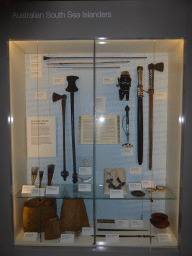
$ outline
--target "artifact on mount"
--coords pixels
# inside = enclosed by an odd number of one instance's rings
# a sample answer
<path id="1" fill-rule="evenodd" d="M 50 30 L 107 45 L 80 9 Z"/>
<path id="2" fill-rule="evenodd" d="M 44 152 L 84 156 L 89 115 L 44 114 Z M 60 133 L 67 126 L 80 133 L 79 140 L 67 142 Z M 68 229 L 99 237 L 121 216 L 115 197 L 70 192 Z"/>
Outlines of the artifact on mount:
<path id="1" fill-rule="evenodd" d="M 88 64 L 92 64 L 93 66 L 94 62 L 61 62 L 59 63 L 55 62 L 53 63 L 47 63 L 47 65 L 70 65 L 74 64 L 77 65 Z M 106 64 L 121 63 L 126 63 L 131 61 L 104 61 L 102 62 L 95 62 L 95 64 Z"/>
<path id="2" fill-rule="evenodd" d="M 75 135 L 74 118 L 74 93 L 78 91 L 78 88 L 77 88 L 75 83 L 78 78 L 79 80 L 79 77 L 75 76 L 67 76 L 68 86 L 65 90 L 69 92 L 70 92 L 70 96 L 71 110 L 71 124 L 72 140 L 72 144 L 73 162 L 73 183 L 77 183 L 78 182 L 78 178 L 76 168 L 76 161 L 75 144 Z"/>
<path id="3" fill-rule="evenodd" d="M 92 177 L 85 179 L 78 177 L 78 178 L 81 182 L 86 183 L 92 180 L 93 177 Z"/>
<path id="4" fill-rule="evenodd" d="M 92 57 L 80 56 L 57 56 L 59 57 L 51 56 L 43 56 L 43 60 L 56 59 L 94 59 L 92 58 L 101 59 L 138 59 L 136 58 L 141 59 L 146 58 L 148 57 L 121 57 L 113 56 L 115 57 L 109 56 L 111 57 L 103 56 Z"/>
<path id="5" fill-rule="evenodd" d="M 115 86 L 120 87 L 119 92 L 119 99 L 122 100 L 123 100 L 124 96 L 126 96 L 126 101 L 130 100 L 129 99 L 129 92 L 131 85 L 131 80 L 130 75 L 128 71 L 123 71 L 123 73 L 122 71 L 119 79 L 118 77 L 118 84 Z"/>
<path id="6" fill-rule="evenodd" d="M 141 165 L 143 161 L 143 87 L 142 82 L 143 68 L 142 66 L 138 66 L 137 68 L 138 76 L 137 97 L 138 97 L 137 115 L 137 123 L 138 141 L 138 161 L 139 165 Z"/>
<path id="7" fill-rule="evenodd" d="M 48 164 L 48 186 L 51 186 L 52 179 L 55 167 L 55 165 L 54 164 L 50 164 L 49 166 Z"/>
<path id="8" fill-rule="evenodd" d="M 87 213 L 85 204 L 83 199 L 81 198 L 77 199 L 63 199 L 63 203 L 62 205 L 60 219 L 60 223 L 62 231 L 81 231 L 82 229 L 82 227 L 90 227 L 90 226 Z"/>
<path id="9" fill-rule="evenodd" d="M 119 237 L 132 237 L 145 238 L 149 238 L 154 237 L 156 236 L 148 235 L 119 235 Z M 106 237 L 106 235 L 96 235 L 96 237 Z"/>
<path id="10" fill-rule="evenodd" d="M 105 168 L 104 173 L 104 194 L 110 194 L 110 190 L 123 190 L 125 195 L 126 193 L 127 195 L 126 180 L 125 173 L 125 169 L 123 168 Z"/>
<path id="11" fill-rule="evenodd" d="M 53 217 L 56 217 L 57 207 L 56 203 L 56 199 L 43 199 L 33 198 L 24 202 L 23 213 L 23 222 L 22 220 L 23 227 L 23 231 L 26 232 L 44 232 L 46 228 L 46 224 L 49 219 Z"/>
<path id="12" fill-rule="evenodd" d="M 56 216 L 51 218 L 47 221 L 45 231 L 45 240 L 51 240 L 55 239 L 60 238 L 62 231 L 60 224 L 60 220 L 59 220 L 58 216 Z"/>
<path id="13" fill-rule="evenodd" d="M 135 190 L 130 193 L 134 196 L 140 197 L 145 196 L 145 193 L 143 191 L 137 190 Z"/>
<path id="14" fill-rule="evenodd" d="M 41 188 L 41 184 L 43 177 L 44 171 L 39 171 L 39 188 Z"/>
<path id="15" fill-rule="evenodd" d="M 125 133 L 127 138 L 127 143 L 126 143 L 121 146 L 128 147 L 132 147 L 134 146 L 130 144 L 129 141 L 129 111 L 130 109 L 128 105 L 125 107 L 126 115 L 124 116 L 123 119 L 124 119 L 125 116 L 126 116 L 126 129 Z M 122 124 L 122 126 L 123 128 L 123 124 Z M 123 121 L 122 119 L 122 122 L 123 123 Z"/>
<path id="16" fill-rule="evenodd" d="M 163 72 L 164 68 L 164 63 L 162 62 L 160 63 L 154 64 L 152 63 L 148 65 L 149 73 L 149 91 L 148 89 L 149 97 L 149 170 L 152 170 L 152 159 L 153 141 L 153 103 L 154 85 L 154 73 L 155 69 L 157 71 Z"/>
<path id="17" fill-rule="evenodd" d="M 160 185 L 155 185 L 156 190 L 161 191 L 166 191 L 168 189 L 164 186 Z"/>
<path id="18" fill-rule="evenodd" d="M 107 228 L 98 228 L 97 231 L 147 231 L 149 230 L 141 229 L 142 230 L 136 229 L 124 229 L 118 228 L 120 229 L 112 228 L 113 229 Z"/>
<path id="19" fill-rule="evenodd" d="M 63 176 L 64 181 L 66 181 L 66 179 L 69 174 L 69 173 L 66 169 L 66 160 L 65 143 L 65 116 L 66 102 L 67 96 L 65 94 L 61 95 L 57 94 L 58 93 L 53 93 L 52 98 L 53 102 L 57 102 L 55 101 L 61 100 L 62 111 L 62 115 L 63 131 L 63 171 L 61 173 L 62 178 Z"/>
<path id="20" fill-rule="evenodd" d="M 97 223 L 111 223 L 115 224 L 115 220 L 111 219 L 97 219 Z"/>
<path id="21" fill-rule="evenodd" d="M 36 178 L 38 173 L 39 167 L 32 167 L 31 169 L 31 173 L 32 185 L 34 185 Z"/>
<path id="22" fill-rule="evenodd" d="M 86 69 L 91 68 L 89 69 L 98 68 L 108 68 L 110 69 L 115 68 L 113 69 L 117 68 L 121 68 L 119 66 L 105 67 L 107 66 L 103 67 L 97 67 L 91 66 L 93 67 L 81 66 L 74 66 L 76 67 L 70 66 L 67 66 L 63 67 L 47 67 L 50 68 L 59 68 L 74 69 Z"/>
<path id="23" fill-rule="evenodd" d="M 165 186 L 159 185 L 155 185 L 155 188 L 146 188 L 147 192 L 152 193 L 157 193 L 159 191 L 166 191 L 167 188 Z"/>
<path id="24" fill-rule="evenodd" d="M 157 212 L 158 213 L 154 213 L 150 216 L 152 217 L 150 220 L 151 224 L 155 226 L 155 227 L 160 229 L 164 229 L 170 226 L 170 222 L 168 220 L 168 216 L 166 214 Z"/>

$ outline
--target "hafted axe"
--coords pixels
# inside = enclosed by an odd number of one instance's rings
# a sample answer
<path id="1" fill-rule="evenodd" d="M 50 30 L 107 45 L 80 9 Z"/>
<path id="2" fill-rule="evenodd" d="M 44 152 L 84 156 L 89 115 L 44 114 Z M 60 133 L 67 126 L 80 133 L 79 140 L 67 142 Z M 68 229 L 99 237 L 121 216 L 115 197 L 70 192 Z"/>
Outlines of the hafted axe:
<path id="1" fill-rule="evenodd" d="M 55 102 L 59 100 L 61 100 L 62 110 L 62 114 L 63 130 L 63 172 L 62 170 L 61 175 L 64 179 L 65 182 L 67 177 L 69 174 L 67 170 L 66 172 L 66 162 L 65 145 L 65 114 L 66 102 L 67 96 L 65 94 L 61 95 L 57 94 L 58 93 L 53 93 L 52 98 L 53 102 Z"/>
<path id="2" fill-rule="evenodd" d="M 164 68 L 164 63 L 162 62 L 160 63 L 154 64 L 152 63 L 148 65 L 149 73 L 149 91 L 148 89 L 149 97 L 149 170 L 152 170 L 152 159 L 153 141 L 153 103 L 154 85 L 154 73 L 155 69 L 157 71 L 163 72 Z"/>

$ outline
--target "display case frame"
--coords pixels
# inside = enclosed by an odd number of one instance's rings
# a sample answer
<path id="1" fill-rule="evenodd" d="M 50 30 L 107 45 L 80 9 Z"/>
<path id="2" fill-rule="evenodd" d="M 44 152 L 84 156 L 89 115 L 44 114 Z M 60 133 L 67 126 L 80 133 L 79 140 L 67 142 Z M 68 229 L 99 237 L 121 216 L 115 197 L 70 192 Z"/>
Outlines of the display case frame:
<path id="1" fill-rule="evenodd" d="M 100 242 L 98 237 L 102 235 L 107 237 L 107 233 L 97 232 L 97 228 L 114 228 L 118 232 L 118 224 L 108 225 L 99 225 L 96 219 L 113 219 L 115 215 L 110 217 L 109 211 L 116 212 L 114 204 L 118 204 L 119 211 L 118 218 L 122 217 L 128 222 L 125 226 L 130 227 L 133 221 L 137 222 L 134 227 L 143 225 L 146 233 L 125 233 L 124 235 L 131 236 L 131 234 L 141 236 L 139 241 L 129 238 L 130 242 L 122 239 L 123 233 L 119 234 L 119 242 L 115 246 L 137 246 L 138 242 L 140 246 L 160 247 L 177 245 L 178 207 L 181 135 L 181 122 L 177 122 L 181 118 L 182 106 L 183 47 L 183 40 L 128 40 L 106 39 L 104 40 L 79 40 L 9 41 L 10 57 L 10 77 L 11 111 L 12 160 L 14 231 L 15 245 L 30 245 L 37 246 L 58 245 L 59 240 L 51 241 L 45 241 L 43 232 L 34 243 L 23 240 L 28 235 L 21 230 L 22 223 L 23 205 L 28 198 L 51 199 L 56 197 L 58 206 L 58 214 L 60 218 L 60 199 L 78 199 L 83 198 L 87 205 L 88 215 L 94 229 L 94 240 L 82 235 L 75 239 L 74 246 L 85 246 L 90 239 L 90 246 L 104 244 L 103 238 Z M 62 131 L 60 106 L 54 104 L 51 99 L 53 91 L 61 94 L 68 87 L 64 77 L 75 73 L 80 79 L 76 102 L 75 120 L 81 120 L 75 127 L 75 135 L 78 139 L 76 160 L 78 177 L 80 173 L 81 164 L 86 160 L 93 171 L 93 181 L 83 185 L 80 179 L 78 185 L 72 185 L 70 180 L 71 172 L 67 181 L 63 181 L 60 174 L 62 167 L 62 162 L 67 165 L 67 170 L 71 170 L 70 142 L 68 138 L 70 133 L 69 120 L 70 113 L 67 101 L 65 118 L 66 122 L 65 145 L 68 150 L 66 160 L 62 161 L 61 149 L 62 145 Z M 148 82 L 148 64 L 155 61 L 163 63 L 165 70 L 155 81 L 154 114 L 154 142 L 153 161 L 154 166 L 152 170 L 148 170 L 148 115 L 148 97 L 147 92 Z M 144 105 L 144 151 L 143 164 L 137 164 L 137 157 L 136 114 L 137 73 L 135 72 L 138 65 L 143 65 Z M 116 198 L 109 193 L 104 191 L 109 187 L 102 180 L 103 173 L 102 169 L 108 172 L 124 171 L 125 178 L 121 175 L 125 182 L 124 198 Z M 127 69 L 131 72 L 132 80 L 132 88 L 130 94 L 130 100 L 119 100 L 118 93 L 115 86 L 119 70 Z M 130 132 L 134 146 L 131 152 L 120 145 L 124 139 L 124 104 L 130 104 L 132 111 L 130 121 L 132 128 Z M 169 213 L 170 228 L 165 231 L 156 230 L 149 222 L 151 214 L 158 211 L 164 213 Z M 34 182 L 36 194 L 25 192 L 30 188 L 31 180 L 31 168 L 38 165 L 44 172 L 41 189 L 45 188 L 44 196 L 38 194 L 39 175 Z M 59 189 L 59 193 L 51 195 L 47 192 L 46 182 L 47 178 L 47 166 L 54 163 L 55 170 L 52 183 Z M 146 183 L 152 182 L 166 186 L 165 191 L 155 190 L 155 195 L 146 189 Z M 136 185 L 136 180 L 145 195 L 144 197 L 136 197 L 132 195 L 133 190 L 130 186 Z M 119 138 L 114 140 L 113 136 L 116 136 L 115 120 L 117 112 L 119 117 Z M 105 122 L 109 122 L 114 131 L 109 134 L 109 124 L 102 132 L 104 136 L 99 133 Z M 159 236 L 166 236 L 168 233 L 172 242 L 160 242 Z M 96 121 L 92 126 L 90 117 L 93 112 Z M 80 190 L 81 185 L 90 187 L 90 191 Z M 38 140 L 46 139 L 45 143 L 35 143 L 31 140 Z M 140 211 L 142 220 L 134 219 L 139 216 Z M 114 245 L 106 240 L 106 245 L 110 246 Z M 101 104 L 101 95 L 106 107 Z M 55 130 L 53 121 L 49 122 L 54 118 L 56 126 Z M 100 211 L 105 211 L 109 213 L 102 215 Z M 97 66 L 93 67 L 92 57 Z M 88 203 L 93 199 L 93 207 Z M 93 129 L 95 132 L 93 141 L 92 137 Z M 46 132 L 53 129 L 53 134 Z M 114 168 L 106 169 L 107 165 Z M 89 170 L 84 165 L 84 171 Z M 90 207 L 94 212 L 92 217 Z M 62 247 L 68 242 L 62 242 Z M 160 200 L 157 207 L 156 200 Z M 87 58 L 92 60 L 87 63 Z M 151 238 L 146 240 L 146 235 Z M 99 99 L 100 105 L 96 105 Z M 47 146 L 47 140 L 51 142 Z M 50 145 L 51 151 L 47 151 Z M 121 169 L 115 169 L 118 165 Z M 176 157 L 178 161 L 172 160 Z M 110 74 L 110 78 L 105 76 Z M 45 129 L 45 121 L 47 125 Z"/>
<path id="2" fill-rule="evenodd" d="M 166 250 L 166 253 L 171 250 L 174 256 L 174 253 L 178 253 L 178 251 L 177 249 L 160 249 L 161 252 L 163 250 L 165 252 Z M 15 256 L 18 252 L 22 253 L 23 249 L 19 248 L 16 248 L 14 245 L 14 253 L 16 253 Z M 189 102 L 187 100 L 188 98 L 186 97 L 186 102 L 185 100 L 184 106 L 183 108 L 184 112 L 190 110 L 187 108 L 189 110 L 186 110 L 185 104 L 189 104 Z M 134 249 L 127 249 L 127 251 L 125 249 L 125 252 L 131 251 L 130 253 L 137 253 L 135 252 L 134 251 Z M 185 162 L 186 161 L 185 157 L 186 158 L 188 156 L 183 157 L 182 155 L 182 161 L 185 161 L 183 162 L 187 165 L 189 165 Z M 25 252 L 27 252 L 28 251 L 29 253 L 33 251 L 33 249 L 27 248 Z M 186 147 L 187 149 L 189 145 L 185 143 L 181 146 L 185 148 Z M 184 216 L 188 214 L 186 211 L 185 211 L 182 216 Z M 186 86 L 184 82 L 184 89 L 185 91 L 185 88 L 189 89 L 189 87 L 185 87 Z M 41 249 L 36 249 L 35 248 L 36 252 L 41 251 Z M 111 251 L 110 247 L 105 249 Z M 67 249 L 71 252 L 71 254 L 73 249 Z M 187 134 L 185 129 L 184 136 L 184 138 L 186 134 Z M 53 250 L 49 248 L 50 252 Z M 98 251 L 103 249 L 101 247 Z M 185 247 L 185 252 L 187 252 L 187 250 Z M 59 252 L 59 249 L 58 252 L 58 253 L 62 253 L 62 251 Z M 184 187 L 184 192 L 186 188 L 187 187 Z M 184 175 L 184 178 L 185 176 L 182 172 L 182 176 Z M 183 207 L 182 203 L 182 199 L 181 202 L 182 207 Z M 182 178 L 182 183 L 183 181 L 183 176 Z M 182 213 L 184 211 L 184 207 L 183 209 Z M 178 248 L 182 248 L 182 246 L 181 246 Z M 119 249 L 117 248 L 116 250 L 118 251 Z M 145 249 L 143 250 L 145 251 L 147 250 Z M 113 253 L 115 250 L 114 248 Z M 188 73 L 187 73 L 188 75 L 190 74 Z M 122 247 L 121 250 L 123 250 Z M 183 188 L 182 191 L 183 193 Z M 188 37 L 187 39 L 189 39 Z M 180 244 L 182 245 L 182 243 Z M 96 250 L 97 252 L 97 248 Z M 142 250 L 144 249 L 140 249 Z M 169 32 L 170 34 L 170 31 Z M 184 226 L 183 227 L 184 229 Z M 88 250 L 89 252 L 89 249 Z"/>

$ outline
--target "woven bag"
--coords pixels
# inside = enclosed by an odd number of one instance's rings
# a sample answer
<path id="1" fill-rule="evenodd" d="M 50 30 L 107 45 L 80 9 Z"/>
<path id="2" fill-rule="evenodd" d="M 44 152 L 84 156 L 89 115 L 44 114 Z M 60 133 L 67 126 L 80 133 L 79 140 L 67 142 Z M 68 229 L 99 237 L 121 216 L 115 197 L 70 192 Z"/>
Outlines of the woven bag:
<path id="1" fill-rule="evenodd" d="M 45 240 L 50 240 L 60 238 L 62 232 L 60 224 L 60 221 L 57 215 L 56 217 L 52 218 L 49 219 L 46 224 L 45 236 Z"/>
<path id="2" fill-rule="evenodd" d="M 63 199 L 63 202 L 61 210 L 60 224 L 62 229 L 62 231 L 81 231 L 82 229 L 82 227 L 90 227 L 85 205 L 83 199 Z"/>
<path id="3" fill-rule="evenodd" d="M 23 228 L 24 232 L 44 232 L 45 230 L 47 221 L 52 217 L 56 217 L 56 199 L 41 199 L 35 198 L 24 202 L 23 213 Z"/>

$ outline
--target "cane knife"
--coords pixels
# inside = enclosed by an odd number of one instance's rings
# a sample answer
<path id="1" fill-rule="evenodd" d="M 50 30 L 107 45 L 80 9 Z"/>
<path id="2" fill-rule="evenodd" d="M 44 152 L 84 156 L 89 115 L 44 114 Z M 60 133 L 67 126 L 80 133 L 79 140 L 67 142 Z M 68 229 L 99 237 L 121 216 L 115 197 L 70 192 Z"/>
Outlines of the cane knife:
<path id="1" fill-rule="evenodd" d="M 52 98 L 53 102 L 55 102 L 59 100 L 61 100 L 62 110 L 62 115 L 63 131 L 63 171 L 61 173 L 62 178 L 63 176 L 63 178 L 65 182 L 67 177 L 69 174 L 67 170 L 66 172 L 66 161 L 65 144 L 65 116 L 66 102 L 67 96 L 65 94 L 61 95 L 57 94 L 58 93 L 53 93 Z"/>
<path id="2" fill-rule="evenodd" d="M 78 78 L 79 80 L 79 77 L 75 76 L 67 76 L 68 86 L 65 90 L 69 92 L 70 92 L 70 96 L 71 112 L 71 123 L 72 141 L 72 145 L 73 163 L 73 183 L 77 183 L 78 179 L 77 173 L 76 170 L 76 160 L 75 143 L 75 135 L 74 118 L 74 94 L 77 90 L 78 92 L 78 88 L 77 88 L 75 83 Z"/>
<path id="3" fill-rule="evenodd" d="M 142 165 L 143 159 L 143 87 L 142 82 L 143 68 L 142 66 L 138 66 L 137 69 L 138 75 L 138 79 L 137 94 L 138 100 L 137 117 L 137 123 L 138 141 L 138 161 L 139 165 Z"/>
<path id="4" fill-rule="evenodd" d="M 148 89 L 149 97 L 149 170 L 152 170 L 152 160 L 153 142 L 153 103 L 154 85 L 154 73 L 155 69 L 157 71 L 163 72 L 164 68 L 164 63 L 162 62 L 160 63 L 154 64 L 152 63 L 148 65 L 149 73 L 149 91 Z"/>

